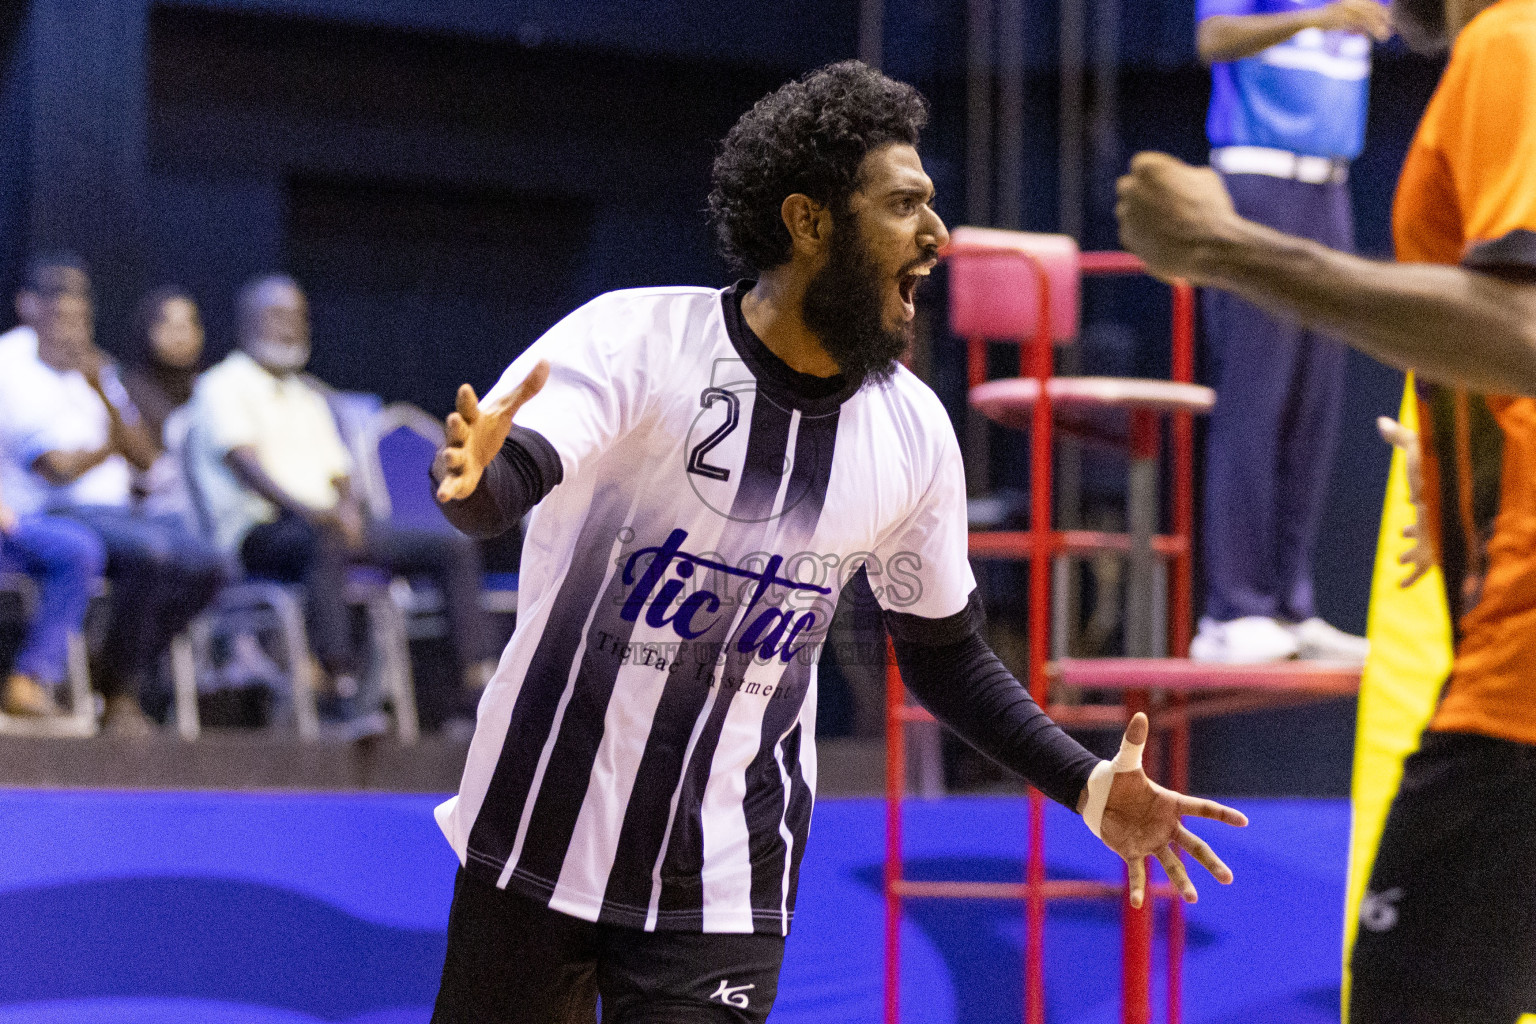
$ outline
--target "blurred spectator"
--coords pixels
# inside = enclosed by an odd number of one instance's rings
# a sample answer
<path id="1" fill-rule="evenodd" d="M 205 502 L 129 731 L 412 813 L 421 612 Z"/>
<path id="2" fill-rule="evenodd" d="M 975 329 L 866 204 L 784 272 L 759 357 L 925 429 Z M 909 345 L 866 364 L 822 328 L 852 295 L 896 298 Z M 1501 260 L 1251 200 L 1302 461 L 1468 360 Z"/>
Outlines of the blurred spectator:
<path id="1" fill-rule="evenodd" d="M 204 333 L 198 309 L 192 298 L 180 288 L 172 286 L 158 289 L 146 296 L 139 308 L 136 324 L 134 361 L 125 374 L 124 383 L 151 436 L 162 441 L 165 422 L 174 411 L 184 406 L 191 400 L 204 345 Z"/>
<path id="2" fill-rule="evenodd" d="M 0 489 L 0 572 L 17 572 L 30 576 L 39 589 L 39 605 L 27 626 L 0 699 L 0 708 L 5 714 L 28 717 L 47 717 L 59 713 L 53 694 L 67 674 L 69 635 L 81 630 L 95 580 L 101 575 L 106 556 L 100 542 L 88 528 L 59 517 L 36 515 L 21 517 L 7 505 Z M 6 461 L 0 480 L 15 472 L 1 451 L 0 460 Z"/>
<path id="3" fill-rule="evenodd" d="M 135 485 L 143 499 L 143 508 L 151 514 L 177 516 L 194 529 L 197 524 L 195 508 L 186 487 L 181 455 L 182 437 L 177 429 L 167 435 L 166 423 L 191 400 L 204 346 L 204 333 L 196 302 L 181 288 L 169 285 L 149 293 L 141 302 L 136 318 L 132 363 L 125 373 L 124 384 L 147 429 L 164 450 L 152 466 L 136 478 Z"/>
<path id="4" fill-rule="evenodd" d="M 142 736 L 153 729 L 140 707 L 139 694 L 171 641 L 216 594 L 223 577 L 221 559 L 176 519 L 144 515 L 132 505 L 131 468 L 148 469 L 160 452 L 122 384 L 117 368 L 93 343 L 93 315 L 88 276 L 77 259 L 62 254 L 34 261 L 18 294 L 17 309 L 23 324 L 0 339 L 0 407 L 5 408 L 3 447 L 24 471 L 13 475 L 7 497 L 21 518 L 46 511 L 65 515 L 89 528 L 106 547 L 106 575 L 112 585 L 112 614 L 101 659 L 101 687 L 108 700 L 104 728 L 118 735 Z"/>
<path id="5" fill-rule="evenodd" d="M 216 544 L 237 555 L 251 574 L 307 585 L 311 645 L 342 699 L 356 692 L 357 663 L 347 601 L 347 572 L 353 564 L 375 565 L 394 572 L 432 577 L 445 595 L 458 672 L 468 685 L 483 685 L 494 665 L 489 634 L 480 606 L 481 568 L 475 543 L 455 532 L 401 529 L 366 520 L 350 479 L 352 462 L 320 383 L 301 373 L 311 352 L 307 302 L 297 283 L 285 276 L 268 276 L 250 283 L 239 296 L 239 348 L 199 379 L 193 406 L 193 471 L 212 523 Z"/>

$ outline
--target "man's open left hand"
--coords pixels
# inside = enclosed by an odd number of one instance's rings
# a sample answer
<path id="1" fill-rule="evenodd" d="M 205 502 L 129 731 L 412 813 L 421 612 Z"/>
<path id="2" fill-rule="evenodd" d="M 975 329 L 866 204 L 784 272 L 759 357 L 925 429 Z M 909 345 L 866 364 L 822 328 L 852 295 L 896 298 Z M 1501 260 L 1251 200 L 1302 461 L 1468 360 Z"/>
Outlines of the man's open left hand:
<path id="1" fill-rule="evenodd" d="M 1155 276 L 1164 279 L 1183 278 L 1197 284 L 1208 283 L 1206 261 L 1213 245 L 1240 221 L 1220 175 L 1208 167 L 1194 167 L 1164 153 L 1144 152 L 1132 157 L 1129 172 L 1117 181 L 1117 209 L 1122 247 L 1142 258 Z"/>
<path id="2" fill-rule="evenodd" d="M 518 409 L 540 391 L 549 377 L 550 367 L 547 360 L 540 360 L 518 386 L 482 404 L 469 384 L 460 385 L 455 410 L 445 421 L 446 445 L 437 455 L 433 475 L 440 482 L 436 494 L 438 502 L 466 499 L 473 494 L 487 465 L 499 452 L 502 444 L 509 435 L 513 418 Z"/>
<path id="3" fill-rule="evenodd" d="M 1198 895 L 1177 852 L 1187 852 L 1223 884 L 1230 884 L 1234 875 L 1207 843 L 1182 825 L 1183 816 L 1203 817 L 1237 826 L 1247 826 L 1248 820 L 1241 812 L 1209 800 L 1182 795 L 1153 783 L 1142 769 L 1115 771 L 1100 825 L 1100 839 L 1127 862 L 1129 872 L 1129 898 L 1133 907 L 1140 907 L 1144 901 L 1147 876 L 1145 857 L 1155 856 L 1186 903 L 1196 902 Z M 1139 746 L 1145 742 L 1150 729 L 1146 715 L 1137 712 L 1126 731 L 1126 743 Z"/>

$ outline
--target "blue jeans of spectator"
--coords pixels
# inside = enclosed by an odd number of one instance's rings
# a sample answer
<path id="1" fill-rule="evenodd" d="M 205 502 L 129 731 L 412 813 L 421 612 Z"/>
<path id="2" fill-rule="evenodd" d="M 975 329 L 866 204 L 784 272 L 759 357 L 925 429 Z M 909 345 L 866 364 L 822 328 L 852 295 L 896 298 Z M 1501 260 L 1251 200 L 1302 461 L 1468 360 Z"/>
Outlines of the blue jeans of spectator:
<path id="1" fill-rule="evenodd" d="M 1203 545 L 1207 584 L 1206 615 L 1220 622 L 1253 615 L 1300 621 L 1314 616 L 1313 560 L 1339 428 L 1347 351 L 1336 341 L 1298 323 L 1271 314 L 1229 293 L 1206 289 L 1202 297 L 1205 331 L 1217 398 L 1206 437 Z M 1347 184 L 1314 184 L 1253 174 L 1224 175 L 1239 215 L 1347 252 L 1353 249 L 1353 223 Z"/>
<path id="2" fill-rule="evenodd" d="M 102 653 L 99 689 L 108 696 L 125 693 L 137 696 L 170 643 L 216 596 L 225 579 L 224 562 L 215 550 L 174 518 L 143 516 L 126 507 L 82 506 L 61 512 L 90 529 L 101 539 L 107 554 L 105 574 L 112 586 L 112 615 Z"/>
<path id="3" fill-rule="evenodd" d="M 80 632 L 95 583 L 105 567 L 104 547 L 93 532 L 77 523 L 56 516 L 34 515 L 23 517 L 14 531 L 0 535 L 0 570 L 19 572 L 33 579 L 39 591 L 38 607 L 27 628 L 12 670 L 49 686 L 63 681 L 67 671 L 69 634 Z"/>

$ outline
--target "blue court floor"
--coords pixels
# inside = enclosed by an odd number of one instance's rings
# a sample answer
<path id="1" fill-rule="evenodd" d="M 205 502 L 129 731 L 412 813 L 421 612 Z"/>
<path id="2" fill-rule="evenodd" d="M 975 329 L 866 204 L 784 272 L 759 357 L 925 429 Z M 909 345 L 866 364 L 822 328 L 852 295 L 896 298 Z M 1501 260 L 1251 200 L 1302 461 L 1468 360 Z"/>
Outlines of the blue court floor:
<path id="1" fill-rule="evenodd" d="M 436 798 L 418 796 L 0 791 L 0 1024 L 426 1024 L 436 986 L 455 862 L 430 815 Z M 1184 1020 L 1193 1024 L 1309 1024 L 1336 1021 L 1348 809 L 1342 801 L 1239 801 L 1253 823 L 1246 831 L 1196 823 L 1238 874 L 1234 887 L 1201 884 L 1202 902 L 1190 910 Z M 883 804 L 873 800 L 826 800 L 817 805 L 801 881 L 799 911 L 773 1020 L 779 1024 L 879 1021 L 881 1004 Z M 997 1024 L 1020 1020 L 1022 917 L 1014 903 L 914 903 L 904 931 L 903 1019 L 924 1024 Z M 1021 877 L 1023 801 L 1007 798 L 953 798 L 909 804 L 907 854 L 910 877 L 1007 880 Z M 1047 927 L 1048 1019 L 1054 1024 L 1110 1024 L 1118 1019 L 1118 923 L 1113 906 L 1066 904 L 1051 911 Z M 1114 877 L 1119 864 L 1070 814 L 1054 806 L 1048 824 L 1049 869 L 1057 877 Z"/>

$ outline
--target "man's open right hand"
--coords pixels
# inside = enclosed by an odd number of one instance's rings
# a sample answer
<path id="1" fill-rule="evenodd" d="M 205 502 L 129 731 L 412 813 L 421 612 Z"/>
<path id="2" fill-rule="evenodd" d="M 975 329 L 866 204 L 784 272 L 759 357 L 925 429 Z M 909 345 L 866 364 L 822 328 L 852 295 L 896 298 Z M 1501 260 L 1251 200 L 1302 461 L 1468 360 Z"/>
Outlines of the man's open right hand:
<path id="1" fill-rule="evenodd" d="M 517 387 L 482 406 L 470 384 L 461 385 L 457 395 L 456 408 L 446 419 L 446 446 L 438 453 L 433 476 L 439 481 L 436 495 L 439 502 L 465 499 L 474 493 L 487 466 L 497 455 L 510 430 L 513 418 L 518 409 L 541 390 L 549 376 L 549 363 L 542 359 Z"/>
<path id="2" fill-rule="evenodd" d="M 1429 511 L 1425 500 L 1419 438 L 1416 432 L 1388 417 L 1382 416 L 1377 419 L 1378 430 L 1383 439 L 1404 453 L 1410 501 L 1415 511 L 1415 521 L 1404 528 L 1403 535 L 1410 545 L 1399 557 L 1399 562 L 1410 570 L 1400 582 L 1400 588 L 1406 589 L 1425 576 L 1437 563 L 1437 557 L 1429 532 Z"/>

